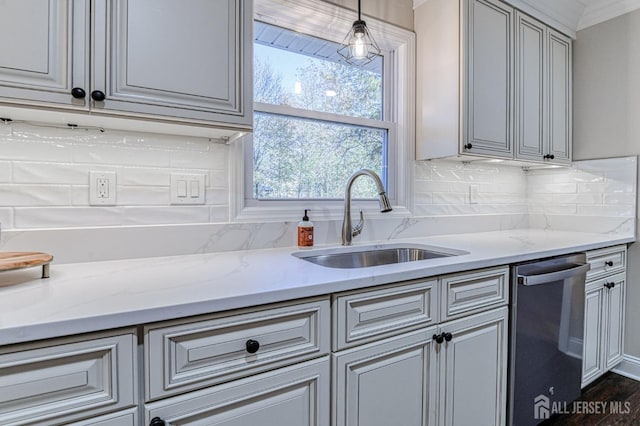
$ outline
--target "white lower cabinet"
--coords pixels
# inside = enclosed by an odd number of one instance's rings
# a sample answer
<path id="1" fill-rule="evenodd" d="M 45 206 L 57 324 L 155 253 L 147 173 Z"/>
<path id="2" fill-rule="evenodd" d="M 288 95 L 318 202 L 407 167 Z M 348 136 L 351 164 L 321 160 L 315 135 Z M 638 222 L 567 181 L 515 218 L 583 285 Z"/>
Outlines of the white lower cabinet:
<path id="1" fill-rule="evenodd" d="M 360 323 L 367 319 L 374 319 L 378 328 L 393 336 L 342 350 L 342 340 L 334 341 L 332 368 L 333 426 L 363 426 L 488 425 L 497 426 L 506 424 L 508 313 L 508 267 L 499 267 L 443 276 L 434 284 L 434 280 L 395 285 L 369 291 L 363 290 L 359 297 L 353 292 L 334 295 L 333 307 L 355 306 L 350 314 L 334 313 L 333 333 L 351 329 L 350 324 Z M 414 329 L 420 321 L 400 321 L 412 318 L 422 318 L 427 306 L 434 306 L 420 328 Z M 408 294 L 429 294 L 428 298 L 407 298 Z M 351 319 L 356 314 L 359 321 Z"/>
<path id="2" fill-rule="evenodd" d="M 617 246 L 608 248 L 587 252 L 587 260 L 592 268 L 587 274 L 585 301 L 585 314 L 583 356 L 582 387 L 586 386 L 621 362 L 624 354 L 624 329 L 626 278 L 626 246 Z"/>
<path id="3" fill-rule="evenodd" d="M 0 348 L 0 425 L 11 425 L 137 425 L 137 375 L 136 371 L 137 357 L 137 338 L 134 329 L 107 333 L 98 333 L 9 346 Z"/>
<path id="4" fill-rule="evenodd" d="M 329 395 L 330 365 L 329 356 L 321 358 L 196 391 L 145 405 L 145 423 L 155 425 L 202 425 L 247 426 L 251 425 L 272 426 L 329 426 Z"/>
<path id="5" fill-rule="evenodd" d="M 625 274 L 619 274 L 614 276 L 594 281 L 587 284 L 585 302 L 585 315 L 583 359 L 583 371 L 582 386 L 585 386 L 618 364 L 623 359 L 624 315 L 624 299 L 626 283 Z"/>
<path id="6" fill-rule="evenodd" d="M 434 326 L 407 333 L 360 347 L 343 351 L 333 355 L 333 426 L 416 426 L 435 423 L 435 390 L 437 382 L 434 342 L 432 337 L 438 329 Z"/>
<path id="7" fill-rule="evenodd" d="M 439 425 L 506 425 L 507 371 L 508 307 L 501 308 L 441 324 L 440 332 L 445 338 L 444 342 L 435 346 L 438 356 L 439 385 L 438 410 Z"/>

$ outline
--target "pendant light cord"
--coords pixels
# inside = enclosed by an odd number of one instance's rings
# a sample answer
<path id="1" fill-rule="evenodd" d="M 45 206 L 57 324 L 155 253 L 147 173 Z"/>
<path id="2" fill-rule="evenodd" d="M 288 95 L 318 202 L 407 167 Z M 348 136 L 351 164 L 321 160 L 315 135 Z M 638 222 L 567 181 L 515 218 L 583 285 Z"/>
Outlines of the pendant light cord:
<path id="1" fill-rule="evenodd" d="M 361 21 L 361 0 L 358 0 L 358 21 Z"/>

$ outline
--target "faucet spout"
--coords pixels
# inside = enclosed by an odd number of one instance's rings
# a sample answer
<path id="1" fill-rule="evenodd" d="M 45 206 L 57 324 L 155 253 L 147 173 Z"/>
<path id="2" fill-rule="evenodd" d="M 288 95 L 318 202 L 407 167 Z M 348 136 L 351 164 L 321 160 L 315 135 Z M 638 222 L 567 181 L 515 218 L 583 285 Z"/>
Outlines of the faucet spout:
<path id="1" fill-rule="evenodd" d="M 342 245 L 351 246 L 352 238 L 361 233 L 364 223 L 363 214 L 360 210 L 360 221 L 355 228 L 352 227 L 351 216 L 351 189 L 356 179 L 360 176 L 368 176 L 373 179 L 377 187 L 378 193 L 378 199 L 380 207 L 380 212 L 385 213 L 393 210 L 381 179 L 375 172 L 369 169 L 361 169 L 352 174 L 349 178 L 346 185 L 345 194 L 344 214 L 342 230 Z"/>

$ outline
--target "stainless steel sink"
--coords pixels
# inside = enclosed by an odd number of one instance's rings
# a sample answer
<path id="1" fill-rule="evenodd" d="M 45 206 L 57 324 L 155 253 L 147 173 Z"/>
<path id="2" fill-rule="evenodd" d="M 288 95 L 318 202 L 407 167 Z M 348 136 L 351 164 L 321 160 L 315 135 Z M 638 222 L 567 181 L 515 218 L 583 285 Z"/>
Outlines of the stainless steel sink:
<path id="1" fill-rule="evenodd" d="M 359 247 L 351 247 L 339 249 L 315 250 L 311 252 L 299 252 L 293 253 L 293 255 L 309 262 L 328 267 L 335 268 L 359 268 L 426 260 L 459 255 L 467 252 L 436 247 L 417 245 L 377 245 L 379 246 Z"/>

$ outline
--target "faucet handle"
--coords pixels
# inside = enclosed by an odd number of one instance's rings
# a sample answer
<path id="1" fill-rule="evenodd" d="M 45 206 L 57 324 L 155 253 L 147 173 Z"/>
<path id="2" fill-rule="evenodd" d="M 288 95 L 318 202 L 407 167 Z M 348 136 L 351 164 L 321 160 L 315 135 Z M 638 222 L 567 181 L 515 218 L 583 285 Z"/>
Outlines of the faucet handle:
<path id="1" fill-rule="evenodd" d="M 357 225 L 353 227 L 352 234 L 352 236 L 356 236 L 360 234 L 362 231 L 364 224 L 364 219 L 363 212 L 361 209 L 359 213 L 360 219 Z"/>

